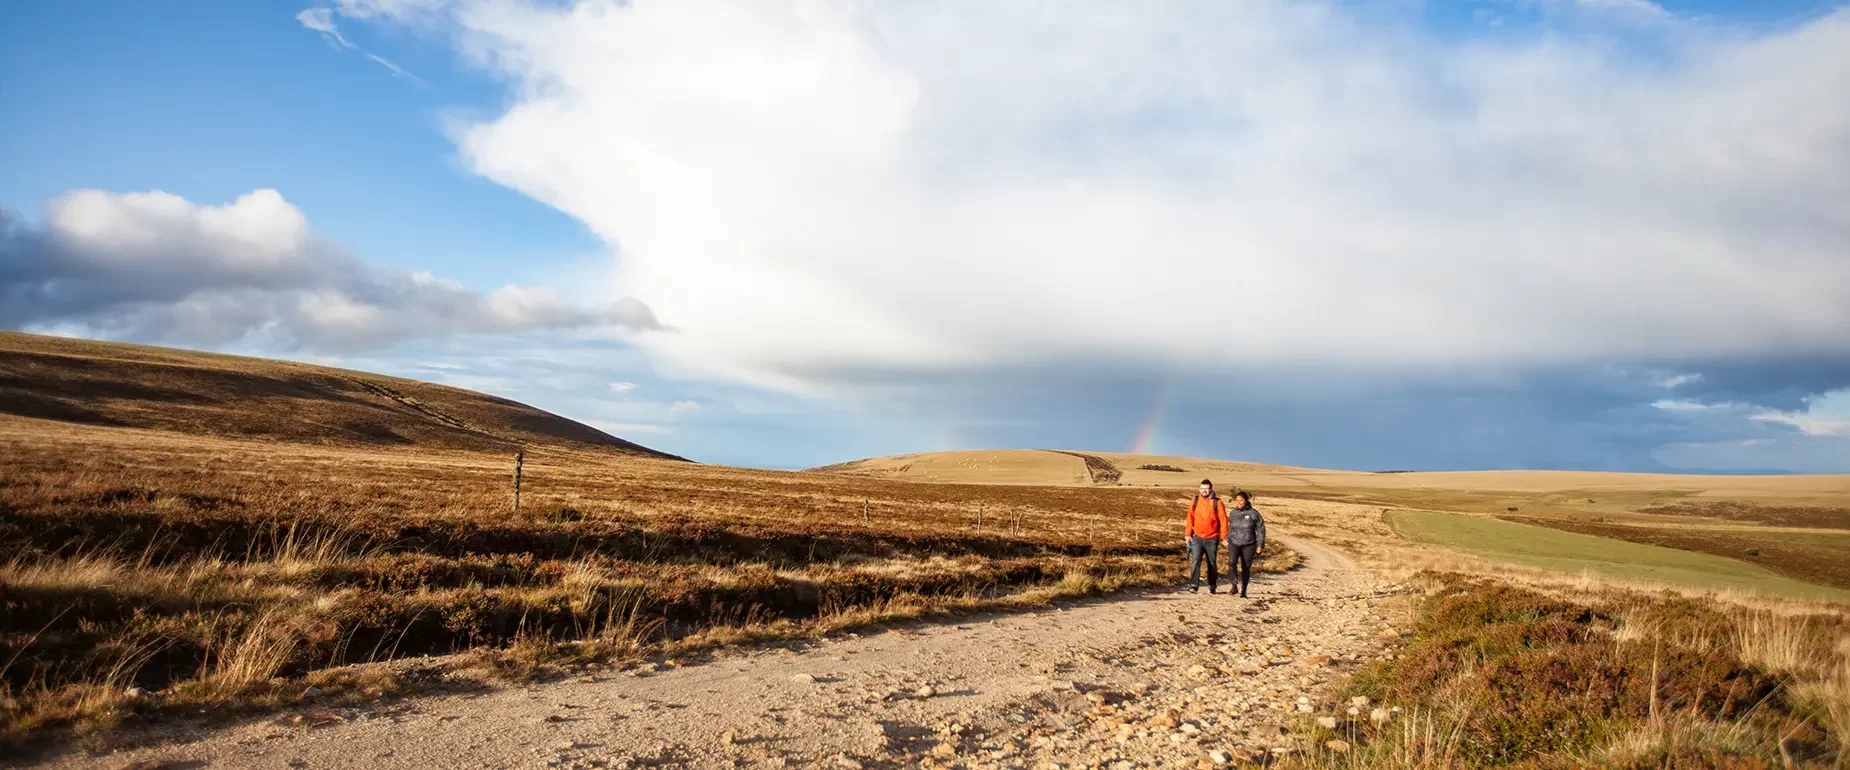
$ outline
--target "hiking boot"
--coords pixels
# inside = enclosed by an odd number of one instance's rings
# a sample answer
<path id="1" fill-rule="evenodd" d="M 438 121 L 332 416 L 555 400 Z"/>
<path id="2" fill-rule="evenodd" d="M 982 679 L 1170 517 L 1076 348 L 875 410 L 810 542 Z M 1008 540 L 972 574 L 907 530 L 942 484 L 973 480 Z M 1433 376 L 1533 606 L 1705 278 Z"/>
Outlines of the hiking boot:
<path id="1" fill-rule="evenodd" d="M 1199 586 L 1189 586 L 1189 592 L 1193 594 L 1199 594 Z"/>

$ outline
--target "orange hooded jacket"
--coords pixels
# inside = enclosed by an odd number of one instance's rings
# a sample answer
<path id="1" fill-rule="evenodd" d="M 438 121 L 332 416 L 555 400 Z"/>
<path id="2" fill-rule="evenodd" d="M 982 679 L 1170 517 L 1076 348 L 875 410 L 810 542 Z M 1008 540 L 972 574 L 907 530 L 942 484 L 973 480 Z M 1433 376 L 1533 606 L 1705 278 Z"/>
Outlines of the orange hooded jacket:
<path id="1" fill-rule="evenodd" d="M 1188 511 L 1185 537 L 1197 537 L 1219 539 L 1226 531 L 1226 508 L 1224 503 L 1217 495 L 1206 498 L 1196 495 L 1191 501 Z"/>

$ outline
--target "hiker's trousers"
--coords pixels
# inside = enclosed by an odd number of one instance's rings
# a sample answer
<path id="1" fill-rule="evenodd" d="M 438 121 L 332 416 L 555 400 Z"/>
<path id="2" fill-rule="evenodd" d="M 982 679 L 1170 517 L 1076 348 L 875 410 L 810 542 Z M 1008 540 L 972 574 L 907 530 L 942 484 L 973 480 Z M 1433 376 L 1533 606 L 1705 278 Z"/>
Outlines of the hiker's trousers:
<path id="1" fill-rule="evenodd" d="M 1202 569 L 1205 565 L 1210 592 L 1216 590 L 1218 582 L 1217 559 L 1219 539 L 1191 537 L 1188 543 L 1188 549 L 1191 569 L 1190 576 L 1190 586 L 1198 586 Z"/>
<path id="2" fill-rule="evenodd" d="M 1251 576 L 1253 563 L 1257 555 L 1258 546 L 1255 542 L 1242 545 L 1229 545 L 1230 565 L 1228 580 L 1231 591 L 1236 585 L 1241 596 L 1245 596 Z"/>

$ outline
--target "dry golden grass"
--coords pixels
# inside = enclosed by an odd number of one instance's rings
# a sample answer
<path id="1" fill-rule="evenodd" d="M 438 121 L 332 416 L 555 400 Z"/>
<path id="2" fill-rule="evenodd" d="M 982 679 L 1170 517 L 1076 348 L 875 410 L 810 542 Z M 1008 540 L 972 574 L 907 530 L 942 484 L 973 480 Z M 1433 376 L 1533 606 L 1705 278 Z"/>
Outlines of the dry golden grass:
<path id="1" fill-rule="evenodd" d="M 1825 676 L 1800 682 L 1792 686 L 1792 695 L 1795 700 L 1816 709 L 1817 718 L 1832 736 L 1840 766 L 1850 762 L 1850 656 L 1838 661 L 1836 668 Z"/>
<path id="2" fill-rule="evenodd" d="M 1784 673 L 1822 671 L 1830 653 L 1829 647 L 1819 643 L 1817 631 L 1810 627 L 1807 617 L 1775 614 L 1769 611 L 1759 610 L 1739 613 L 1734 616 L 1734 645 L 1741 659 L 1769 671 Z"/>
<path id="3" fill-rule="evenodd" d="M 457 664 L 499 678 L 530 676 L 556 665 L 694 652 L 722 644 L 789 638 L 948 612 L 1019 607 L 1177 578 L 1180 495 L 1160 490 L 1093 490 L 931 485 L 711 467 L 568 447 L 529 447 L 522 510 L 511 511 L 508 455 L 464 450 L 311 445 L 0 417 L 0 460 L 11 469 L 0 483 L 0 655 L 8 734 L 16 738 L 61 725 L 105 727 L 126 715 L 179 707 L 231 708 L 287 702 L 308 683 L 362 698 L 397 688 L 377 675 L 329 674 L 357 664 L 428 654 L 475 653 Z M 146 646 L 118 650 L 111 639 L 148 639 Z"/>

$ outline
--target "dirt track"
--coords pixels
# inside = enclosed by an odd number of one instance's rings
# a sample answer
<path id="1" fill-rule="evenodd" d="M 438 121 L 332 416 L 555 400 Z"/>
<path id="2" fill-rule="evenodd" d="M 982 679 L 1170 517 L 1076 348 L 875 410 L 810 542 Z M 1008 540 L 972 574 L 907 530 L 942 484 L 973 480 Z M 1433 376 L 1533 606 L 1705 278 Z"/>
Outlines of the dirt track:
<path id="1" fill-rule="evenodd" d="M 1305 748 L 1301 727 L 1313 714 L 1339 713 L 1350 704 L 1325 703 L 1327 686 L 1357 662 L 1379 653 L 1382 625 L 1396 610 L 1388 588 L 1340 554 L 1306 541 L 1289 542 L 1306 557 L 1299 570 L 1255 582 L 1251 600 L 1167 590 L 1143 592 L 1027 613 L 878 631 L 802 647 L 740 651 L 699 666 L 640 670 L 486 693 L 415 698 L 376 709 L 322 713 L 326 726 L 311 728 L 264 720 L 201 735 L 178 735 L 167 745 L 102 756 L 66 755 L 46 763 L 53 767 L 122 768 L 136 761 L 173 761 L 171 767 L 310 768 L 740 766 L 914 766 L 1030 767 L 1047 761 L 1125 767 L 1196 763 L 1211 753 Z"/>

